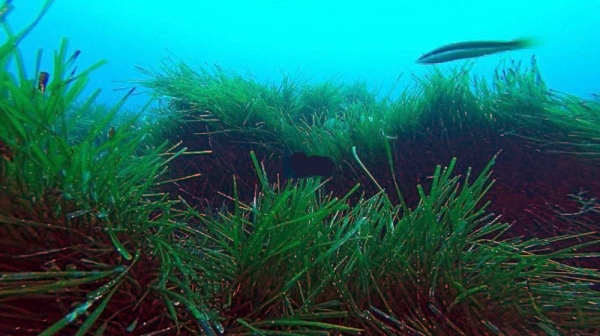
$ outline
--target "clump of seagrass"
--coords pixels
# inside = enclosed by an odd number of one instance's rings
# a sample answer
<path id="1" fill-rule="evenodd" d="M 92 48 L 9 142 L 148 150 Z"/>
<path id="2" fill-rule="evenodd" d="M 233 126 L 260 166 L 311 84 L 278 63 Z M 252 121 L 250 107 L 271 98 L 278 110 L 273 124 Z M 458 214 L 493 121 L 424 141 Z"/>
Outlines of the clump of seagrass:
<path id="1" fill-rule="evenodd" d="M 566 266 L 559 260 L 593 256 L 575 251 L 599 242 L 579 244 L 558 251 L 545 253 L 546 247 L 558 240 L 574 239 L 578 236 L 526 240 L 502 238 L 509 226 L 485 211 L 484 195 L 492 187 L 491 168 L 495 159 L 475 178 L 469 170 L 464 178 L 454 175 L 455 159 L 446 168 L 436 167 L 429 191 L 419 186 L 420 203 L 412 209 L 403 203 L 393 204 L 384 191 L 349 207 L 347 199 L 359 186 L 340 199 L 324 194 L 321 183 L 313 178 L 285 185 L 269 185 L 265 173 L 253 155 L 255 168 L 259 176 L 261 191 L 250 205 L 240 201 L 234 188 L 234 211 L 214 217 L 196 214 L 204 225 L 187 242 L 192 246 L 204 246 L 181 261 L 197 268 L 195 295 L 203 297 L 221 321 L 226 333 L 274 333 L 355 332 L 427 335 L 434 334 L 490 334 L 524 332 L 587 332 L 600 322 L 597 293 L 591 286 L 600 282 L 600 274 L 596 271 Z"/>
<path id="2" fill-rule="evenodd" d="M 188 132 L 205 134 L 243 134 L 248 143 L 269 145 L 284 151 L 302 151 L 309 154 L 330 156 L 338 162 L 351 156 L 349 149 L 354 145 L 369 157 L 384 156 L 386 140 L 395 139 L 399 142 L 428 133 L 440 134 L 441 140 L 472 135 L 475 141 L 483 134 L 491 138 L 510 136 L 525 139 L 545 152 L 560 153 L 595 159 L 600 157 L 599 130 L 592 125 L 597 125 L 600 114 L 600 104 L 557 92 L 548 89 L 541 76 L 534 57 L 529 68 L 525 67 L 519 62 L 512 62 L 498 67 L 491 81 L 470 74 L 469 66 L 445 72 L 433 66 L 428 74 L 414 78 L 413 85 L 396 95 L 389 93 L 382 97 L 359 82 L 350 85 L 331 80 L 316 84 L 286 75 L 278 84 L 258 82 L 250 76 L 245 77 L 218 67 L 193 69 L 185 63 L 165 62 L 161 71 L 141 70 L 151 78 L 142 83 L 168 99 L 163 109 L 162 115 L 183 115 L 192 122 Z"/>
<path id="3" fill-rule="evenodd" d="M 173 203 L 163 194 L 151 194 L 151 188 L 158 183 L 168 161 L 184 150 L 167 149 L 166 143 L 149 147 L 142 139 L 150 132 L 150 125 L 142 125 L 136 117 L 118 117 L 117 112 L 127 97 L 110 109 L 99 108 L 93 104 L 99 90 L 86 99 L 81 97 L 90 72 L 104 63 L 100 62 L 80 72 L 73 71 L 78 52 L 68 53 L 66 39 L 55 57 L 50 82 L 44 87 L 38 86 L 39 66 L 42 55 L 40 50 L 33 78 L 27 75 L 27 68 L 17 47 L 22 38 L 33 28 L 35 23 L 15 35 L 6 27 L 6 41 L 0 48 L 0 185 L 0 334 L 22 333 L 43 335 L 99 333 L 122 334 L 127 332 L 144 333 L 181 328 L 201 329 L 202 320 L 189 318 L 186 304 L 177 306 L 174 301 L 188 283 L 166 284 L 185 270 L 177 261 L 174 238 L 187 217 L 173 210 Z M 16 74 L 9 72 L 9 62 L 14 62 Z M 201 303 L 188 306 L 195 312 Z M 183 316 L 186 322 L 174 324 Z M 40 18 L 50 5 L 48 0 Z"/>

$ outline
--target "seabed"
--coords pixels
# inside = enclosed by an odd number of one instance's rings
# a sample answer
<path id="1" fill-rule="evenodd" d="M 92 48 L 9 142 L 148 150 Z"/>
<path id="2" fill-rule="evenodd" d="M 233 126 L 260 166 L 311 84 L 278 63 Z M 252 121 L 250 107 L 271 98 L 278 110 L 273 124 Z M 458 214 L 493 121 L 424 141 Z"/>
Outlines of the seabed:
<path id="1" fill-rule="evenodd" d="M 24 64 L 18 46 L 36 22 L 16 34 L 6 27 L 7 40 L 0 50 L 0 334 L 17 334 L 256 335 L 356 334 L 405 335 L 596 335 L 600 324 L 599 219 L 600 103 L 552 91 L 544 83 L 534 57 L 527 67 L 514 61 L 500 64 L 491 81 L 472 75 L 467 66 L 449 72 L 434 68 L 401 92 L 381 97 L 364 83 L 343 83 L 333 80 L 315 84 L 289 75 L 278 83 L 264 83 L 217 67 L 196 68 L 167 59 L 160 70 L 140 69 L 148 78 L 138 84 L 161 96 L 159 106 L 128 113 L 120 111 L 130 92 L 115 106 L 96 105 L 97 92 L 86 98 L 82 94 L 91 73 L 104 62 L 74 72 L 79 51 L 71 51 L 66 40 L 54 54 L 54 69 L 40 69 L 41 51 L 36 65 Z M 288 179 L 282 174 L 284 157 L 296 152 L 330 157 L 336 168 L 331 178 Z M 42 89 L 38 80 L 42 70 L 52 74 Z"/>

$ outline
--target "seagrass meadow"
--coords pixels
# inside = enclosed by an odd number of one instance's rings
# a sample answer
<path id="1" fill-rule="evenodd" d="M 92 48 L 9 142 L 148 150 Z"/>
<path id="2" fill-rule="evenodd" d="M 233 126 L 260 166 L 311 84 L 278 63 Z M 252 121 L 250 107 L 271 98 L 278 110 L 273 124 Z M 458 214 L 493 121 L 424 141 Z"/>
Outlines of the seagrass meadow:
<path id="1" fill-rule="evenodd" d="M 121 107 L 133 90 L 113 107 L 95 103 L 99 92 L 83 95 L 91 74 L 103 61 L 75 71 L 78 53 L 65 42 L 53 53 L 53 69 L 40 69 L 40 59 L 49 55 L 40 51 L 36 64 L 25 64 L 18 46 L 36 22 L 16 33 L 4 24 L 6 39 L 0 50 L 0 325 L 1 335 L 177 335 L 342 335 L 598 335 L 600 322 L 599 221 L 600 104 L 553 91 L 545 86 L 534 58 L 527 66 L 514 62 L 500 64 L 491 81 L 472 75 L 467 67 L 445 72 L 435 67 L 397 95 L 372 92 L 365 83 L 311 82 L 290 75 L 275 83 L 265 83 L 216 67 L 195 68 L 167 59 L 160 69 L 140 69 L 148 78 L 140 83 L 160 97 L 158 105 L 125 114 Z M 282 158 L 299 151 L 332 158 L 336 165 L 332 178 L 285 179 Z M 37 79 L 43 70 L 53 74 L 46 88 L 40 89 Z"/>
<path id="2" fill-rule="evenodd" d="M 334 80 L 311 85 L 299 78 L 284 77 L 283 82 L 264 84 L 216 66 L 194 69 L 185 64 L 166 60 L 161 70 L 143 70 L 151 79 L 144 83 L 166 99 L 159 112 L 165 120 L 181 118 L 187 122 L 166 127 L 164 135 L 173 142 L 199 150 L 212 149 L 213 155 L 178 158 L 172 167 L 178 176 L 202 175 L 171 185 L 171 192 L 187 194 L 192 202 L 209 212 L 226 207 L 232 191 L 231 175 L 235 173 L 243 199 L 252 199 L 258 181 L 249 156 L 250 150 L 258 154 L 270 179 L 279 182 L 284 179 L 283 158 L 294 152 L 329 156 L 337 162 L 335 176 L 325 184 L 323 190 L 340 197 L 358 182 L 361 190 L 350 197 L 353 201 L 376 194 L 382 190 L 393 191 L 399 188 L 403 193 L 393 192 L 387 195 L 393 203 L 405 202 L 412 207 L 422 201 L 416 185 L 429 186 L 432 167 L 456 158 L 458 171 L 481 171 L 497 154 L 495 185 L 485 196 L 490 202 L 488 212 L 502 215 L 503 221 L 514 224 L 510 234 L 541 237 L 595 231 L 597 216 L 594 199 L 600 188 L 598 159 L 600 104 L 557 92 L 546 87 L 534 58 L 526 66 L 513 61 L 500 64 L 491 81 L 470 75 L 468 66 L 445 73 L 435 67 L 425 77 L 414 78 L 414 85 L 393 97 L 368 90 L 366 83 L 341 83 Z M 597 265 L 599 261 L 591 256 L 586 264 Z M 220 193 L 221 197 L 205 197 Z"/>

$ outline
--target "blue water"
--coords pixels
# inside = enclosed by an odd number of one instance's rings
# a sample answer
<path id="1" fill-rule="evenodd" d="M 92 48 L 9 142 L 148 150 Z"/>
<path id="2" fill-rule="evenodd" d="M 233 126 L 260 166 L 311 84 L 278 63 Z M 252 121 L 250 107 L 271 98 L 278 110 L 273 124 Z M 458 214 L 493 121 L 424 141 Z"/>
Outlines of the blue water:
<path id="1" fill-rule="evenodd" d="M 281 72 L 305 74 L 305 78 L 320 80 L 334 77 L 344 81 L 365 80 L 373 87 L 385 89 L 402 74 L 401 87 L 411 83 L 411 74 L 424 74 L 427 66 L 414 63 L 421 54 L 448 43 L 473 40 L 508 40 L 520 37 L 534 37 L 542 43 L 533 49 L 482 57 L 475 61 L 474 73 L 488 76 L 501 61 L 511 58 L 528 63 L 534 53 L 549 88 L 587 98 L 600 90 L 600 1 L 584 0 L 427 1 L 423 0 L 395 1 L 286 0 L 276 1 L 107 0 L 103 1 L 71 0 L 56 0 L 47 15 L 21 45 L 32 73 L 38 48 L 46 50 L 43 68 L 51 71 L 51 51 L 59 46 L 62 37 L 68 37 L 72 50 L 81 49 L 80 66 L 89 65 L 102 58 L 111 62 L 93 74 L 89 92 L 96 88 L 102 88 L 101 102 L 114 102 L 126 93 L 120 88 L 133 86 L 126 81 L 146 78 L 134 67 L 159 68 L 164 57 L 179 58 L 191 64 L 218 64 L 223 68 L 251 74 L 259 80 L 278 80 Z M 15 8 L 7 20 L 16 31 L 33 19 L 43 4 L 42 0 L 13 1 Z M 129 102 L 132 107 L 145 103 L 147 96 L 139 95 Z M 463 60 L 440 65 L 445 68 L 463 65 Z"/>

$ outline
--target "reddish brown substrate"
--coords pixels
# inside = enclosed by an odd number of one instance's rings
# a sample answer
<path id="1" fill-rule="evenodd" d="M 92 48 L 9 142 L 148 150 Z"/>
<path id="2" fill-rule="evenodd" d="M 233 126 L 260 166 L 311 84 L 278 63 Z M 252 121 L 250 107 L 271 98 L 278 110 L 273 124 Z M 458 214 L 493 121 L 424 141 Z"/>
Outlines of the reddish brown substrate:
<path id="1" fill-rule="evenodd" d="M 447 165 L 454 156 L 458 161 L 454 173 L 464 175 L 469 167 L 473 168 L 471 182 L 495 154 L 501 152 L 493 168 L 495 183 L 486 198 L 492 202 L 487 211 L 502 215 L 501 220 L 514 224 L 510 234 L 531 237 L 543 237 L 596 230 L 600 214 L 591 211 L 579 216 L 560 216 L 559 212 L 573 213 L 580 210 L 580 205 L 569 195 L 585 191 L 588 198 L 600 195 L 600 165 L 571 155 L 542 152 L 537 145 L 515 136 L 501 136 L 487 130 L 471 130 L 455 135 L 439 136 L 439 132 L 430 129 L 427 134 L 418 135 L 395 141 L 393 151 L 397 179 L 406 200 L 412 207 L 418 202 L 416 184 L 422 184 L 426 191 L 436 165 Z M 181 193 L 201 208 L 209 206 L 214 208 L 229 203 L 223 194 L 232 195 L 232 175 L 236 177 L 241 201 L 248 202 L 253 199 L 258 181 L 248 153 L 253 150 L 264 164 L 271 183 L 282 180 L 283 153 L 272 146 L 242 145 L 244 139 L 230 136 L 213 136 L 209 142 L 207 137 L 196 137 L 188 140 L 194 148 L 213 150 L 213 154 L 192 157 L 184 155 L 173 163 L 172 174 L 177 176 L 201 173 L 200 177 L 181 182 L 170 191 Z M 333 179 L 325 187 L 339 197 L 357 183 L 361 184 L 360 193 L 356 194 L 354 200 L 360 197 L 363 191 L 366 197 L 379 191 L 352 158 L 338 163 Z M 388 192 L 392 198 L 396 198 L 386 156 L 372 157 L 362 151 L 359 143 L 357 149 L 367 167 L 377 180 Z M 589 259 L 584 264 L 594 266 L 599 260 Z"/>

